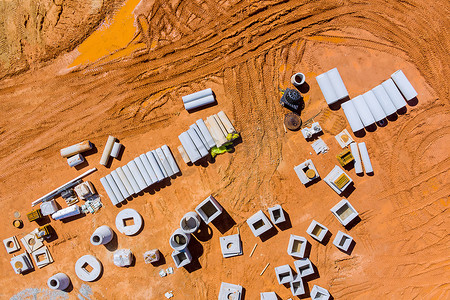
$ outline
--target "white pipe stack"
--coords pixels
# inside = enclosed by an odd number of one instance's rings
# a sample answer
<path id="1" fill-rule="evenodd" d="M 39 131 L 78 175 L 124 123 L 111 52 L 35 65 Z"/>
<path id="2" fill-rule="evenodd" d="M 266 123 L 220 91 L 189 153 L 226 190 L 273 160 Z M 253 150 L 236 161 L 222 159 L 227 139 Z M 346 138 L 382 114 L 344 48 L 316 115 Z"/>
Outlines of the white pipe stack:
<path id="1" fill-rule="evenodd" d="M 179 135 L 179 139 L 182 145 L 190 160 L 194 163 L 201 159 L 202 157 L 199 152 L 191 138 L 187 132 L 184 132 Z"/>
<path id="2" fill-rule="evenodd" d="M 382 85 L 379 85 L 372 89 L 372 90 L 383 110 L 387 116 L 393 115 L 397 110 L 386 91 L 383 87 Z"/>
<path id="3" fill-rule="evenodd" d="M 341 106 L 343 110 L 349 124 L 353 132 L 356 132 L 364 128 L 364 126 L 360 119 L 360 118 L 356 109 L 352 101 L 348 101 L 344 103 L 343 102 Z"/>
<path id="4" fill-rule="evenodd" d="M 406 106 L 406 102 L 395 84 L 392 79 L 388 79 L 381 84 L 386 91 L 397 110 L 398 110 Z"/>
<path id="5" fill-rule="evenodd" d="M 374 172 L 373 171 L 373 170 L 369 155 L 367 149 L 366 144 L 363 142 L 358 144 L 359 149 L 366 174 Z"/>
<path id="6" fill-rule="evenodd" d="M 338 71 L 336 67 L 326 72 L 317 76 L 316 79 L 323 94 L 328 105 L 331 105 L 336 102 L 349 96 L 348 92 Z"/>
<path id="7" fill-rule="evenodd" d="M 196 121 L 196 123 L 207 144 L 209 148 L 208 150 L 216 146 L 214 140 L 206 126 L 204 121 L 201 119 L 200 119 Z"/>
<path id="8" fill-rule="evenodd" d="M 367 127 L 375 123 L 375 120 L 370 110 L 363 97 L 363 96 L 360 95 L 349 101 L 353 102 L 354 106 L 355 107 L 360 118 L 360 119 L 366 128 Z"/>
<path id="9" fill-rule="evenodd" d="M 378 122 L 386 118 L 386 115 L 382 107 L 378 101 L 374 93 L 370 90 L 362 95 L 376 122 Z"/>
<path id="10" fill-rule="evenodd" d="M 190 110 L 198 108 L 202 106 L 210 104 L 215 102 L 215 99 L 212 91 L 211 88 L 210 88 L 191 94 L 182 97 L 183 102 L 186 110 Z"/>
<path id="11" fill-rule="evenodd" d="M 405 75 L 402 71 L 403 70 L 399 70 L 397 71 L 391 75 L 392 80 L 393 80 L 400 91 L 407 101 L 411 100 L 416 97 L 417 97 L 418 94 Z"/>
<path id="12" fill-rule="evenodd" d="M 363 173 L 363 169 L 361 159 L 359 152 L 357 143 L 355 142 L 354 142 L 350 144 L 350 147 L 352 155 L 354 158 L 354 166 L 356 174 L 360 174 Z"/>
<path id="13" fill-rule="evenodd" d="M 161 181 L 165 178 L 163 173 L 161 169 L 153 152 L 154 151 L 150 151 L 146 153 L 146 155 L 149 161 L 152 168 L 155 173 L 158 182 Z"/>

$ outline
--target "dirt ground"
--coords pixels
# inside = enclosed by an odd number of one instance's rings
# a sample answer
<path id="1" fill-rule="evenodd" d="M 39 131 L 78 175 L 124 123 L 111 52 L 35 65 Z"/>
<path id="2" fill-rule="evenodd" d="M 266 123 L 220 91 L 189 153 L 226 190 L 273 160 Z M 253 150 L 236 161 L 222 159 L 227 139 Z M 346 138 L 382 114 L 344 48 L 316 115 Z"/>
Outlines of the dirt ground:
<path id="1" fill-rule="evenodd" d="M 450 131 L 447 75 L 449 71 L 448 13 L 450 5 L 444 1 L 409 0 L 405 1 L 224 1 L 198 0 L 146 1 L 42 0 L 37 4 L 33 1 L 7 1 L 0 4 L 0 10 L 9 11 L 16 4 L 15 14 L 0 15 L 0 199 L 3 211 L 1 240 L 14 235 L 21 238 L 38 226 L 24 219 L 33 201 L 92 167 L 100 169 L 85 179 L 92 181 L 101 195 L 104 206 L 98 213 L 67 222 L 51 221 L 58 237 L 48 244 L 55 263 L 24 275 L 15 275 L 9 263 L 12 255 L 0 250 L 0 299 L 165 299 L 164 292 L 173 291 L 174 299 L 217 299 L 221 281 L 241 285 L 245 288 L 245 299 L 259 299 L 259 292 L 274 291 L 283 299 L 292 297 L 289 289 L 277 283 L 273 267 L 295 262 L 286 252 L 290 234 L 305 236 L 311 244 L 310 258 L 319 274 L 307 283 L 308 291 L 316 284 L 329 290 L 334 299 L 449 299 L 449 157 Z M 350 129 L 342 110 L 331 110 L 326 103 L 314 77 L 336 66 L 352 98 L 378 85 L 398 69 L 402 69 L 419 94 L 418 101 L 407 106 L 407 111 L 396 119 L 356 140 L 367 144 L 374 170 L 374 176 L 357 176 L 353 169 L 348 171 L 356 189 L 346 197 L 360 214 L 361 221 L 349 230 L 345 229 L 329 211 L 341 198 L 322 180 L 308 187 L 302 185 L 292 168 L 311 157 L 323 179 L 337 162 L 335 156 L 341 149 L 333 136 L 345 128 Z M 98 179 L 139 155 L 164 144 L 172 149 L 182 174 L 118 207 L 112 205 Z M 196 121 L 224 109 L 242 136 L 234 151 L 197 166 L 186 165 L 177 151 L 178 135 Z M 174 266 L 168 241 L 182 216 L 211 194 L 215 196 L 229 216 L 195 234 L 189 246 L 195 259 L 188 268 L 176 269 L 174 274 L 160 279 L 159 269 Z M 280 89 L 291 87 L 290 78 L 294 72 L 303 72 L 310 88 L 304 96 L 303 122 L 313 117 L 323 126 L 323 138 L 331 151 L 317 156 L 301 132 L 284 132 L 283 118 L 288 111 L 279 105 Z M 93 246 L 89 241 L 90 234 L 100 225 L 109 225 L 115 230 L 115 217 L 122 208 L 134 208 L 143 216 L 145 226 L 140 234 L 130 237 L 119 234 L 111 247 Z M 266 240 L 254 237 L 245 221 L 250 215 L 279 203 L 289 215 L 290 224 Z M 75 261 L 84 254 L 93 254 L 103 263 L 104 272 L 98 281 L 86 283 L 77 278 L 74 269 Z M 85 157 L 89 166 L 79 169 L 69 168 L 59 149 L 87 139 L 97 147 Z M 215 92 L 218 104 L 191 114 L 184 109 L 181 96 L 208 87 Z M 106 168 L 98 163 L 108 135 L 115 135 L 125 147 L 123 156 Z M 226 259 L 222 258 L 218 237 L 237 233 L 239 228 L 244 255 Z M 324 246 L 305 233 L 313 218 L 326 226 L 332 233 L 331 240 Z M 58 272 L 65 272 L 73 282 L 68 292 L 52 292 L 46 285 L 47 278 Z M 112 261 L 114 248 L 130 248 L 136 257 L 135 265 L 129 268 L 117 268 Z M 350 234 L 357 243 L 349 256 L 331 244 L 339 229 Z M 142 254 L 155 247 L 163 253 L 165 263 L 159 266 L 145 265 Z M 11 226 L 16 211 L 20 213 L 25 225 L 21 230 Z M 28 14 L 33 21 L 25 24 L 21 18 Z M 39 26 L 21 30 L 18 24 Z M 257 247 L 251 259 L 248 255 L 257 242 Z M 268 262 L 270 266 L 261 277 L 260 273 Z"/>

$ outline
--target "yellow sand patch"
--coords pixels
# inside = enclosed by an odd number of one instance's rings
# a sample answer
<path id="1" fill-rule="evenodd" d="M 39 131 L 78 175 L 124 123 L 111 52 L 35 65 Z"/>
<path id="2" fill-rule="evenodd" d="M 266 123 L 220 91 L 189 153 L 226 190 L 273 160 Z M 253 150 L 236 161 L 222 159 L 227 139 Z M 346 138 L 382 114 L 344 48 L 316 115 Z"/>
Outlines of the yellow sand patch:
<path id="1" fill-rule="evenodd" d="M 346 41 L 345 38 L 336 37 L 330 36 L 323 36 L 317 35 L 319 36 L 311 36 L 306 38 L 309 40 L 313 40 L 325 42 L 338 43 L 343 43 Z"/>

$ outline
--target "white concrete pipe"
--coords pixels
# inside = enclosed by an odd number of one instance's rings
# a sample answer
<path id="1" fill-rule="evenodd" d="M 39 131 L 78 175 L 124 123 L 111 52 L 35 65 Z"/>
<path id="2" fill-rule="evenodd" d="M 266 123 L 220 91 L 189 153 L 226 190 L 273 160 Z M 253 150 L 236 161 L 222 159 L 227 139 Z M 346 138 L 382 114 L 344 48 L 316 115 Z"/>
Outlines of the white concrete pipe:
<path id="1" fill-rule="evenodd" d="M 295 87 L 299 87 L 305 83 L 305 75 L 302 73 L 297 73 L 291 76 L 291 82 Z"/>
<path id="2" fill-rule="evenodd" d="M 70 157 L 79 153 L 81 153 L 92 149 L 93 145 L 87 140 L 71 146 L 64 148 L 60 150 L 60 153 L 63 158 Z"/>
<path id="3" fill-rule="evenodd" d="M 57 273 L 49 278 L 47 282 L 48 287 L 51 289 L 56 290 L 60 290 L 62 291 L 66 289 L 70 284 L 70 279 L 66 274 L 62 273 Z"/>
<path id="4" fill-rule="evenodd" d="M 116 158 L 118 157 L 122 146 L 120 143 L 116 142 L 114 142 L 110 155 L 111 157 Z"/>
<path id="5" fill-rule="evenodd" d="M 179 135 L 179 139 L 190 160 L 194 163 L 199 160 L 201 156 L 194 143 L 187 132 L 184 132 Z"/>
<path id="6" fill-rule="evenodd" d="M 167 178 L 168 176 L 167 172 L 160 158 L 155 149 L 151 151 L 153 155 L 154 156 L 157 163 L 163 175 L 163 178 Z"/>
<path id="7" fill-rule="evenodd" d="M 217 113 L 217 115 L 225 128 L 228 134 L 231 133 L 235 133 L 237 132 L 229 119 L 226 114 L 222 111 L 221 111 Z"/>
<path id="8" fill-rule="evenodd" d="M 139 186 L 137 183 L 137 182 L 128 166 L 129 165 L 125 165 L 121 167 L 121 168 L 126 176 L 132 187 L 134 191 L 134 194 L 136 194 L 140 192 L 141 191 Z"/>
<path id="9" fill-rule="evenodd" d="M 154 183 L 158 182 L 158 179 L 155 172 L 154 171 L 150 163 L 146 154 L 142 154 L 139 156 L 147 172 L 150 176 L 152 182 Z"/>
<path id="10" fill-rule="evenodd" d="M 165 178 L 163 173 L 152 151 L 150 151 L 146 153 L 146 155 L 151 165 L 151 166 L 155 173 L 157 177 L 158 182 L 163 180 Z"/>
<path id="11" fill-rule="evenodd" d="M 383 109 L 377 99 L 373 91 L 370 90 L 362 95 L 373 116 L 376 122 L 378 122 L 386 118 L 386 115 Z"/>
<path id="12" fill-rule="evenodd" d="M 120 191 L 120 192 L 124 198 L 125 199 L 129 197 L 130 197 L 130 193 L 127 190 L 124 184 L 120 178 L 116 170 L 114 170 L 110 173 L 111 175 L 118 187 Z"/>
<path id="13" fill-rule="evenodd" d="M 336 67 L 327 72 L 328 77 L 332 85 L 338 100 L 344 99 L 345 98 L 349 96 L 348 92 L 342 79 Z"/>
<path id="14" fill-rule="evenodd" d="M 358 96 L 349 101 L 352 101 L 362 122 L 365 127 L 367 127 L 375 123 L 375 120 L 371 113 L 369 108 L 364 99 L 362 95 L 358 95 Z"/>
<path id="15" fill-rule="evenodd" d="M 316 75 L 316 80 L 328 105 L 331 105 L 338 101 L 338 98 L 331 82 L 327 74 L 328 73 L 323 73 L 317 76 Z"/>
<path id="16" fill-rule="evenodd" d="M 387 116 L 389 116 L 395 113 L 396 113 L 397 110 L 382 85 L 379 85 L 372 89 L 372 90 L 383 110 Z"/>
<path id="17" fill-rule="evenodd" d="M 215 144 L 214 140 L 202 119 L 200 119 L 196 121 L 196 123 L 197 125 L 205 139 L 209 147 L 209 149 L 208 150 L 216 146 L 216 142 Z"/>
<path id="18" fill-rule="evenodd" d="M 193 129 L 197 134 L 201 140 L 206 149 L 209 151 L 210 148 L 206 141 L 206 140 L 198 127 L 196 123 L 195 123 L 190 126 L 190 129 Z"/>
<path id="19" fill-rule="evenodd" d="M 112 136 L 109 136 L 107 141 L 103 152 L 101 157 L 100 164 L 106 166 L 108 162 L 112 149 L 114 145 L 116 138 Z"/>
<path id="20" fill-rule="evenodd" d="M 59 220 L 63 219 L 77 215 L 81 213 L 80 207 L 77 205 L 73 205 L 60 210 L 59 210 L 51 215 L 51 217 L 55 220 Z"/>
<path id="21" fill-rule="evenodd" d="M 418 94 L 402 71 L 403 70 L 399 70 L 397 71 L 391 75 L 392 80 L 393 80 L 400 91 L 405 98 L 408 101 L 416 97 L 417 97 Z"/>
<path id="22" fill-rule="evenodd" d="M 381 84 L 386 91 L 397 110 L 398 110 L 406 106 L 406 102 L 392 79 L 388 79 Z"/>
<path id="23" fill-rule="evenodd" d="M 188 213 L 184 215 L 180 222 L 180 227 L 185 233 L 190 234 L 191 234 L 197 231 L 200 226 L 201 220 L 199 215 L 195 212 L 188 212 Z"/>
<path id="24" fill-rule="evenodd" d="M 99 179 L 106 192 L 108 196 L 113 204 L 114 205 L 118 204 L 119 202 L 116 197 L 108 182 L 105 177 L 103 177 Z"/>
<path id="25" fill-rule="evenodd" d="M 127 191 L 130 195 L 136 194 L 136 192 L 128 179 L 125 173 L 121 167 L 118 167 L 116 170 L 117 173 L 120 179 L 124 185 Z"/>
<path id="26" fill-rule="evenodd" d="M 185 233 L 182 229 L 179 228 L 175 230 L 175 231 L 170 238 L 169 242 L 171 247 L 175 250 L 180 251 L 184 250 L 187 246 L 190 240 L 190 234 Z"/>
<path id="27" fill-rule="evenodd" d="M 209 88 L 184 96 L 182 96 L 183 103 L 187 103 L 201 98 L 213 95 L 212 89 L 210 88 Z"/>
<path id="28" fill-rule="evenodd" d="M 91 243 L 96 246 L 99 245 L 103 245 L 107 244 L 113 239 L 114 233 L 112 229 L 108 226 L 107 225 L 103 225 L 103 226 L 98 227 L 91 236 L 90 239 Z"/>
<path id="29" fill-rule="evenodd" d="M 167 145 L 162 145 L 161 148 L 170 165 L 171 169 L 173 170 L 173 174 L 177 174 L 181 171 L 180 170 L 172 153 Z"/>
<path id="30" fill-rule="evenodd" d="M 136 163 L 134 160 L 131 160 L 127 165 L 129 168 L 139 187 L 139 192 L 143 190 L 147 187 L 143 176 L 140 172 Z"/>
<path id="31" fill-rule="evenodd" d="M 365 142 L 363 142 L 358 144 L 359 149 L 366 174 L 374 172 L 373 171 L 373 170 L 369 155 L 367 150 Z"/>
<path id="32" fill-rule="evenodd" d="M 356 132 L 364 128 L 364 126 L 360 119 L 360 118 L 356 109 L 352 101 L 348 101 L 344 103 L 343 102 L 341 106 L 343 110 L 349 124 L 353 132 Z"/>
<path id="33" fill-rule="evenodd" d="M 111 174 L 109 174 L 105 176 L 106 179 L 114 194 L 117 201 L 116 205 L 117 204 L 121 202 L 125 199 L 123 195 L 121 193 L 119 188 L 117 184 L 114 180 Z"/>
<path id="34" fill-rule="evenodd" d="M 186 110 L 190 110 L 198 108 L 215 102 L 215 99 L 213 95 L 212 95 L 210 96 L 209 96 L 201 98 L 185 103 L 184 104 Z"/>
<path id="35" fill-rule="evenodd" d="M 155 151 L 165 170 L 168 177 L 172 176 L 174 173 L 166 156 L 161 148 L 157 148 Z"/>
<path id="36" fill-rule="evenodd" d="M 226 136 L 213 116 L 209 116 L 206 120 L 205 124 L 212 136 L 215 141 L 217 146 L 219 147 L 228 142 L 226 138 Z"/>
<path id="37" fill-rule="evenodd" d="M 136 157 L 134 160 L 140 172 L 144 179 L 146 186 L 147 187 L 153 184 L 153 182 L 151 179 L 150 175 L 145 168 L 145 167 L 140 157 Z"/>
<path id="38" fill-rule="evenodd" d="M 188 129 L 187 132 L 191 139 L 194 143 L 202 158 L 208 155 L 208 152 L 197 134 L 193 129 Z"/>
<path id="39" fill-rule="evenodd" d="M 81 154 L 77 154 L 73 156 L 67 158 L 67 162 L 70 167 L 74 167 L 81 164 L 85 161 L 83 156 Z"/>
<path id="40" fill-rule="evenodd" d="M 220 119 L 217 115 L 218 114 L 215 114 L 211 116 L 216 122 L 218 124 L 221 131 L 224 136 L 227 137 L 228 133 L 225 127 Z"/>
<path id="41" fill-rule="evenodd" d="M 354 161 L 354 166 L 356 174 L 359 174 L 363 173 L 363 169 L 357 143 L 356 142 L 352 142 L 350 145 L 351 152 L 355 162 Z"/>

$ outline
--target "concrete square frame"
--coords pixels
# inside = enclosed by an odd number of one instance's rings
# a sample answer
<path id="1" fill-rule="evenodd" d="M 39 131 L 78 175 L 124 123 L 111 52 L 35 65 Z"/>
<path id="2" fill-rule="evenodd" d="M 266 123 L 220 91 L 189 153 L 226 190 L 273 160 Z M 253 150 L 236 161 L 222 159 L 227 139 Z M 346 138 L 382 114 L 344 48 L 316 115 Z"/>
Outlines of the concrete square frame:
<path id="1" fill-rule="evenodd" d="M 330 298 L 330 294 L 326 289 L 316 285 L 315 284 L 311 290 L 310 295 L 312 300 L 329 300 Z"/>
<path id="2" fill-rule="evenodd" d="M 223 282 L 222 281 L 221 286 L 219 292 L 218 300 L 230 300 L 228 299 L 235 300 L 241 300 L 242 298 L 243 289 L 242 286 Z"/>
<path id="3" fill-rule="evenodd" d="M 341 201 L 332 208 L 331 207 L 331 211 L 343 226 L 346 226 L 355 219 L 358 215 L 358 213 L 350 203 L 347 199 L 342 199 Z"/>
<path id="4" fill-rule="evenodd" d="M 259 210 L 259 211 L 249 218 L 246 221 L 251 230 L 255 236 L 256 237 L 260 236 L 261 235 L 269 230 L 273 227 L 269 220 L 262 210 Z"/>
<path id="5" fill-rule="evenodd" d="M 208 224 L 215 219 L 222 213 L 223 209 L 219 203 L 217 201 L 212 195 L 210 195 L 198 205 L 195 209 L 197 213 L 203 220 L 206 224 Z"/>
<path id="6" fill-rule="evenodd" d="M 3 240 L 3 243 L 5 247 L 8 254 L 12 253 L 19 250 L 21 248 L 16 236 L 13 236 L 9 238 Z"/>
<path id="7" fill-rule="evenodd" d="M 290 288 L 293 295 L 294 296 L 299 296 L 305 294 L 305 289 L 303 280 L 301 276 L 297 275 L 290 283 Z"/>
<path id="8" fill-rule="evenodd" d="M 317 240 L 317 241 L 322 242 L 325 236 L 329 230 L 328 229 L 328 228 L 314 220 L 313 220 L 307 230 L 307 233 L 312 237 Z"/>
<path id="9" fill-rule="evenodd" d="M 291 234 L 290 237 L 287 252 L 289 255 L 298 258 L 304 258 L 306 249 L 308 242 L 304 237 Z"/>
<path id="10" fill-rule="evenodd" d="M 336 193 L 341 194 L 353 181 L 339 166 L 335 165 L 335 166 L 329 174 L 323 179 Z M 334 181 L 338 179 L 342 174 L 344 174 L 348 177 L 349 181 L 340 189 L 334 184 Z"/>
<path id="11" fill-rule="evenodd" d="M 235 235 L 224 236 L 219 238 L 220 242 L 221 250 L 224 258 L 232 257 L 235 256 L 242 255 L 242 245 L 239 234 L 233 234 Z"/>
<path id="12" fill-rule="evenodd" d="M 338 231 L 334 240 L 333 243 L 336 247 L 344 252 L 347 252 L 349 249 L 353 241 L 353 238 L 349 235 L 341 231 Z"/>
<path id="13" fill-rule="evenodd" d="M 280 204 L 268 208 L 270 218 L 273 224 L 280 224 L 286 221 L 286 217 L 282 208 Z"/>
<path id="14" fill-rule="evenodd" d="M 290 282 L 294 280 L 294 278 L 293 273 L 291 268 L 288 264 L 280 266 L 276 267 L 275 266 L 275 271 L 277 279 L 279 284 L 285 284 Z"/>
<path id="15" fill-rule="evenodd" d="M 311 159 L 309 159 L 304 162 L 293 168 L 301 182 L 305 185 L 315 180 L 321 176 L 319 174 Z M 306 171 L 304 171 L 305 168 L 309 169 L 313 171 L 314 171 L 315 175 L 313 178 L 309 178 L 306 174 Z"/>
<path id="16" fill-rule="evenodd" d="M 33 259 L 35 263 L 38 268 L 41 268 L 49 264 L 54 262 L 54 261 L 47 247 L 45 246 L 35 251 L 31 254 Z M 40 258 L 43 257 L 45 258 Z"/>
<path id="17" fill-rule="evenodd" d="M 298 276 L 305 277 L 312 275 L 315 273 L 313 266 L 309 258 L 305 258 L 298 260 L 294 261 L 294 265 Z"/>

